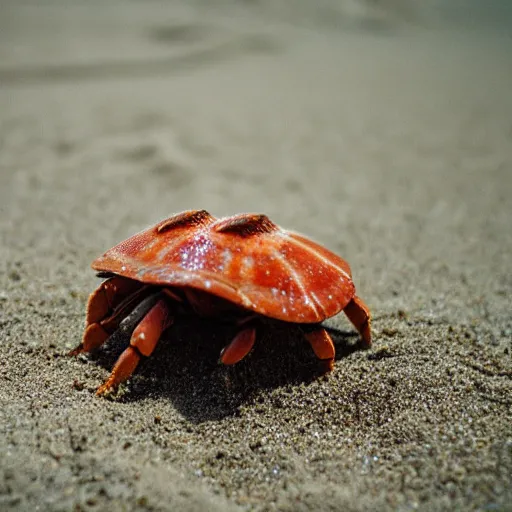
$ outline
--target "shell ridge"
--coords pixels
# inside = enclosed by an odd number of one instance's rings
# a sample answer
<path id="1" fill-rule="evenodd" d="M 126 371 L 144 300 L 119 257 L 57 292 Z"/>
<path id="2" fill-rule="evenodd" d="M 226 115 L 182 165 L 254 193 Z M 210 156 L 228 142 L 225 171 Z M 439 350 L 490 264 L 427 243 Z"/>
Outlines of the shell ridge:
<path id="1" fill-rule="evenodd" d="M 304 284 L 301 277 L 297 271 L 286 259 L 282 253 L 276 252 L 276 258 L 284 268 L 293 278 L 302 293 L 307 305 L 313 310 L 315 316 L 320 317 L 317 309 L 315 305 L 315 301 L 311 298 L 307 292 Z"/>
<path id="2" fill-rule="evenodd" d="M 284 232 L 285 236 L 301 247 L 303 249 L 307 251 L 311 254 L 316 258 L 320 260 L 327 265 L 331 266 L 339 272 L 350 282 L 352 279 L 350 275 L 342 268 L 326 258 L 321 254 L 313 248 L 302 242 L 296 238 L 292 236 L 290 232 Z"/>
<path id="3" fill-rule="evenodd" d="M 215 221 L 214 217 L 209 214 L 206 210 L 189 210 L 172 216 L 162 222 L 156 227 L 156 231 L 159 235 L 169 231 L 178 227 L 203 226 L 212 222 Z"/>
<path id="4" fill-rule="evenodd" d="M 258 234 L 272 233 L 279 230 L 279 227 L 270 220 L 266 215 L 260 214 L 244 214 L 221 219 L 211 228 L 220 233 L 228 233 L 238 235 L 242 237 L 246 237 Z"/>

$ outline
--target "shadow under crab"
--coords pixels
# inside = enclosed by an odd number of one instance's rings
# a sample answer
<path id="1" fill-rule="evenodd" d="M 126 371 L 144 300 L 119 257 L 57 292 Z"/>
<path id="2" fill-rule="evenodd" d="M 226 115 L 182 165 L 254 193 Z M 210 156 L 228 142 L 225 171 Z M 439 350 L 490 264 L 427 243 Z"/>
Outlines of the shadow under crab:
<path id="1" fill-rule="evenodd" d="M 135 376 L 130 381 L 124 393 L 116 395 L 116 400 L 127 402 L 137 401 L 147 396 L 162 397 L 171 401 L 173 405 L 187 420 L 197 423 L 238 415 L 239 407 L 256 399 L 260 391 L 313 382 L 326 373 L 326 363 L 316 358 L 310 346 L 303 337 L 301 326 L 269 320 L 261 324 L 258 330 L 258 340 L 250 354 L 236 365 L 228 366 L 219 363 L 219 351 L 236 334 L 236 327 L 225 322 L 191 316 L 182 316 L 165 332 L 152 357 L 142 361 Z M 115 335 L 93 356 L 97 364 L 108 370 L 126 346 L 128 335 Z M 336 361 L 362 348 L 355 333 L 326 327 L 336 345 Z"/>

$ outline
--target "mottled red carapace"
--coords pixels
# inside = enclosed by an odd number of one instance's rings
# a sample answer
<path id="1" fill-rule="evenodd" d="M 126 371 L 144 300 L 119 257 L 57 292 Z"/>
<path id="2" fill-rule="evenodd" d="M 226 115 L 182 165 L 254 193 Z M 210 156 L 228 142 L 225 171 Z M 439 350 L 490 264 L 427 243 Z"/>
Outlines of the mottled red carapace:
<path id="1" fill-rule="evenodd" d="M 256 324 L 264 317 L 300 324 L 314 324 L 303 332 L 318 357 L 329 362 L 331 369 L 335 353 L 333 342 L 320 322 L 343 311 L 359 332 L 365 345 L 371 345 L 370 313 L 366 305 L 356 295 L 349 265 L 340 257 L 302 235 L 282 229 L 263 214 L 241 214 L 217 220 L 204 210 L 181 212 L 118 244 L 93 262 L 92 267 L 107 279 L 91 294 L 87 307 L 86 327 L 82 341 L 72 354 L 96 349 L 118 328 L 133 329 L 129 346 L 118 359 L 109 378 L 97 391 L 101 395 L 128 378 L 136 367 L 141 357 L 152 353 L 163 331 L 171 325 L 175 316 L 185 311 L 205 316 L 223 315 L 233 319 L 239 327 L 238 333 L 220 354 L 224 365 L 239 362 L 251 349 L 256 339 Z"/>

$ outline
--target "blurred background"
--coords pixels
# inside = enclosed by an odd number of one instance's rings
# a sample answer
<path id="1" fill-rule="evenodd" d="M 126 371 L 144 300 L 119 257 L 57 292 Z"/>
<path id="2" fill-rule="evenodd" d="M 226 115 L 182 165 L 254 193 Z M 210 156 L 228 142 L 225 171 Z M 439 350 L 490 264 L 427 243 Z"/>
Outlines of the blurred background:
<path id="1" fill-rule="evenodd" d="M 19 245 L 51 243 L 56 240 L 77 252 L 84 269 L 97 252 L 164 216 L 188 208 L 205 208 L 218 216 L 244 211 L 266 211 L 277 223 L 308 233 L 352 260 L 371 261 L 373 253 L 402 258 L 409 264 L 432 247 L 431 237 L 417 237 L 420 228 L 435 238 L 444 232 L 455 244 L 441 260 L 456 265 L 486 251 L 490 223 L 506 222 L 506 209 L 495 210 L 494 192 L 504 200 L 503 176 L 510 146 L 511 34 L 512 6 L 505 0 L 476 1 L 405 0 L 233 1 L 5 1 L 0 2 L 0 63 L 1 183 L 11 221 L 5 226 L 15 240 L 7 245 L 15 251 L 20 225 L 26 238 Z M 380 264 L 373 264 L 362 289 L 371 283 L 374 296 L 388 297 L 389 283 Z M 488 194 L 478 194 L 468 176 L 479 175 L 489 171 Z M 38 225 L 48 216 L 73 221 L 73 227 Z M 406 286 L 399 275 L 390 279 L 402 290 Z M 30 210 L 38 221 L 23 222 Z M 409 293 L 415 295 L 419 288 L 411 286 Z"/>
<path id="2" fill-rule="evenodd" d="M 170 50 L 194 46 L 213 46 L 213 28 L 219 24 L 233 24 L 241 30 L 250 28 L 302 28 L 317 31 L 349 32 L 362 31 L 393 35 L 421 28 L 428 30 L 468 31 L 474 35 L 510 35 L 512 20 L 512 5 L 506 0 L 423 0 L 320 0 L 313 2 L 302 0 L 213 0 L 124 1 L 90 2 L 49 0 L 44 2 L 3 0 L 0 5 L 2 77 L 6 80 L 8 70 L 14 75 L 15 69 L 30 65 L 59 64 L 97 64 L 118 61 L 138 63 L 139 59 L 169 56 Z"/>

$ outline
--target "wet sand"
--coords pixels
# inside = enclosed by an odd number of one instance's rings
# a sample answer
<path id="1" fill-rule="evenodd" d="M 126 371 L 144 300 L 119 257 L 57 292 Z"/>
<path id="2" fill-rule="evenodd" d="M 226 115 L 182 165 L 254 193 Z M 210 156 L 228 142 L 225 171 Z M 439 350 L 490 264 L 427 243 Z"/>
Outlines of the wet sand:
<path id="1" fill-rule="evenodd" d="M 510 255 L 512 251 L 512 45 L 508 31 L 471 25 L 443 26 L 435 16 L 415 18 L 411 12 L 344 12 L 320 8 L 313 18 L 307 8 L 280 11 L 243 4 L 214 9 L 201 4 L 109 4 L 96 10 L 79 4 L 24 4 L 4 2 L 0 8 L 0 509 L 5 510 L 474 510 L 511 510 L 512 496 L 512 339 Z M 329 320 L 338 350 L 334 371 L 324 377 L 311 351 L 296 331 L 281 329 L 264 333 L 251 354 L 235 368 L 218 367 L 217 356 L 233 330 L 215 323 L 180 320 L 117 395 L 103 400 L 94 395 L 124 345 L 116 338 L 97 354 L 70 359 L 66 354 L 81 340 L 87 296 L 99 282 L 88 266 L 94 258 L 119 241 L 175 212 L 202 207 L 219 216 L 245 211 L 264 212 L 281 225 L 307 234 L 350 261 L 358 293 L 373 310 L 374 346 L 363 351 L 343 314 Z"/>

